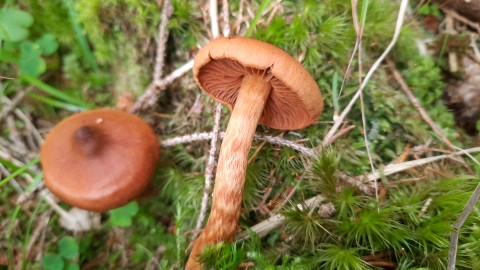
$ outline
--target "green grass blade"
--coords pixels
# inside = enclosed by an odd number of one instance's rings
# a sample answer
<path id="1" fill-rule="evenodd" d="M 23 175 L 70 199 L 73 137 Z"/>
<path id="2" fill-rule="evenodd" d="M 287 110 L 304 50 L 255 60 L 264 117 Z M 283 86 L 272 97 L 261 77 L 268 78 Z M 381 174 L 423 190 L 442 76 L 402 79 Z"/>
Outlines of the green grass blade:
<path id="1" fill-rule="evenodd" d="M 70 0 L 63 0 L 63 2 L 68 11 L 70 22 L 72 26 L 74 33 L 82 51 L 83 56 L 85 60 L 89 66 L 94 72 L 98 72 L 99 70 L 98 66 L 96 62 L 96 59 L 89 46 L 87 40 L 83 34 L 83 30 L 78 19 L 77 13 L 74 6 L 73 2 Z"/>
<path id="2" fill-rule="evenodd" d="M 338 90 L 339 92 L 338 85 L 338 73 L 336 70 L 333 75 L 332 82 L 332 96 L 334 108 L 334 111 L 338 113 L 340 109 L 339 108 L 339 96 Z"/>
<path id="3" fill-rule="evenodd" d="M 39 157 L 37 157 L 18 169 L 10 175 L 0 181 L 0 187 L 1 187 L 6 184 L 12 179 L 17 176 L 23 173 L 29 169 L 32 166 L 36 164 L 40 161 Z"/>
<path id="4" fill-rule="evenodd" d="M 38 201 L 30 218 L 28 222 L 25 234 L 25 237 L 22 250 L 22 270 L 26 270 L 27 252 L 27 248 L 30 238 L 31 227 L 37 216 L 41 205 L 42 205 L 43 201 L 43 197 L 40 197 L 39 201 Z"/>
<path id="5" fill-rule="evenodd" d="M 6 233 L 6 236 L 8 244 L 8 257 L 9 265 L 14 265 L 14 260 L 12 250 L 11 233 L 13 229 L 17 216 L 21 207 L 19 206 L 17 206 L 14 210 L 11 217 L 10 218 L 10 223 Z"/>
<path id="6" fill-rule="evenodd" d="M 270 3 L 271 0 L 262 0 L 262 1 L 253 19 L 250 24 L 250 26 L 245 35 L 246 37 L 250 37 L 253 32 L 254 29 L 262 15 L 263 11 L 267 8 Z"/>
<path id="7" fill-rule="evenodd" d="M 71 104 L 81 108 L 84 110 L 87 109 L 94 107 L 93 105 L 80 99 L 67 94 L 41 81 L 31 76 L 26 75 L 22 75 L 21 78 L 24 81 L 34 86 L 40 90 L 46 93 L 63 101 Z"/>
<path id="8" fill-rule="evenodd" d="M 361 23 L 360 27 L 363 28 L 365 25 L 366 18 L 369 2 L 369 0 L 364 0 L 362 6 L 362 11 L 360 19 L 360 23 Z"/>
<path id="9" fill-rule="evenodd" d="M 33 182 L 29 183 L 25 189 L 25 192 L 30 192 L 34 190 L 34 189 L 38 187 L 39 183 L 42 181 L 43 177 L 43 173 L 39 173 L 33 178 Z"/>
<path id="10" fill-rule="evenodd" d="M 39 95 L 35 93 L 29 93 L 28 95 L 42 102 L 51 106 L 64 109 L 73 112 L 77 112 L 86 110 L 86 108 L 85 107 L 81 107 L 67 103 L 63 102 L 53 99 Z"/>

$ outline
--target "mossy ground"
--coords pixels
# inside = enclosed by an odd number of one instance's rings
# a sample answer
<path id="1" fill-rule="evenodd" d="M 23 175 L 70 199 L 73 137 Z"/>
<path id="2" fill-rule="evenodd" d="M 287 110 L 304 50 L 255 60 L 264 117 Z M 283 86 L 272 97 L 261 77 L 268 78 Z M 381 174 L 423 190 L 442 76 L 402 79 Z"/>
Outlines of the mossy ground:
<path id="1" fill-rule="evenodd" d="M 317 159 L 307 158 L 301 153 L 286 147 L 255 141 L 251 151 L 253 157 L 248 169 L 240 227 L 244 230 L 280 212 L 286 217 L 284 225 L 261 238 L 252 233 L 249 239 L 235 245 L 225 244 L 212 247 L 201 259 L 214 269 L 424 269 L 445 269 L 452 225 L 478 182 L 479 166 L 467 159 L 467 163 L 476 172 L 470 173 L 457 161 L 447 159 L 381 178 L 382 192 L 378 198 L 363 193 L 343 181 L 345 175 L 360 176 L 371 172 L 364 136 L 368 138 L 373 164 L 379 170 L 390 163 L 418 159 L 450 150 L 432 131 L 392 79 L 390 69 L 381 65 L 364 91 L 367 135 L 362 130 L 360 102 L 354 106 L 348 117 L 348 125 L 356 125 L 353 129 L 319 153 Z M 43 135 L 59 120 L 80 109 L 96 107 L 114 107 L 118 98 L 130 92 L 134 99 L 143 93 L 152 79 L 162 1 L 77 0 L 39 1 L 21 0 L 2 3 L 2 9 L 19 9 L 31 15 L 33 23 L 21 26 L 30 33 L 18 41 L 1 40 L 0 53 L 0 75 L 14 79 L 2 80 L 0 87 L 3 96 L 11 99 L 24 90 L 30 91 L 17 107 L 29 117 L 37 131 Z M 129 208 L 102 214 L 99 227 L 86 232 L 72 233 L 60 225 L 60 218 L 42 198 L 41 172 L 38 163 L 25 171 L 30 177 L 15 177 L 22 191 L 10 183 L 0 186 L 0 269 L 62 269 L 181 269 L 187 259 L 185 254 L 199 213 L 209 144 L 207 140 L 162 149 L 158 171 L 153 181 L 151 194 Z M 325 106 L 323 116 L 309 128 L 293 132 L 282 132 L 262 127 L 257 128 L 257 134 L 277 136 L 312 147 L 318 146 L 332 125 L 335 110 L 344 108 L 358 89 L 359 80 L 391 41 L 399 6 L 394 1 L 359 1 L 359 14 L 366 13 L 362 47 L 362 75 L 358 71 L 359 61 L 355 59 L 343 92 L 339 92 L 356 39 L 350 2 L 336 0 L 264 1 L 229 1 L 231 35 L 249 35 L 281 47 L 303 63 L 322 89 Z M 421 55 L 416 45 L 418 40 L 433 39 L 442 41 L 443 35 L 424 29 L 423 16 L 433 16 L 440 22 L 444 18 L 437 6 L 411 1 L 412 12 L 407 18 L 400 37 L 390 56 L 422 105 L 451 141 L 461 148 L 472 148 L 479 138 L 465 135 L 442 100 L 447 64 L 445 46 L 429 55 Z M 164 139 L 213 129 L 215 103 L 195 86 L 190 72 L 162 90 L 155 111 L 141 115 L 151 121 L 156 132 Z M 186 63 L 209 38 L 207 1 L 172 0 L 173 13 L 168 25 L 170 34 L 166 44 L 165 75 Z M 33 129 L 16 113 L 0 123 L 2 130 L 1 150 L 2 178 L 22 168 L 10 158 L 26 163 L 38 157 L 38 145 L 28 143 Z M 480 210 L 476 208 L 461 230 L 457 269 L 480 269 Z M 320 193 L 327 199 L 324 203 L 312 207 L 296 205 Z M 230 112 L 224 108 L 221 125 L 224 131 Z M 327 216 L 321 211 L 329 202 L 336 209 Z M 25 59 L 38 64 L 36 69 L 26 68 L 21 64 Z M 45 34 L 53 34 L 54 41 L 40 43 Z M 25 150 L 14 148 L 20 143 L 25 145 Z M 56 42 L 57 48 L 49 51 Z"/>

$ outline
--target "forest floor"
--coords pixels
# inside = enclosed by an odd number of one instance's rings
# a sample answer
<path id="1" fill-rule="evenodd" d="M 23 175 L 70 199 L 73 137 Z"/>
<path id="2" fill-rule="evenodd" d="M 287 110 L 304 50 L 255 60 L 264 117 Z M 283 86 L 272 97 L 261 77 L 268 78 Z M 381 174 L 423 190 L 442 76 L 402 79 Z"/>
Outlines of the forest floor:
<path id="1" fill-rule="evenodd" d="M 217 245 L 203 253 L 201 260 L 208 269 L 480 269 L 480 210 L 475 201 L 480 195 L 480 134 L 480 21 L 464 8 L 433 1 L 309 0 L 291 1 L 269 0 L 208 1 L 178 0 L 140 1 L 63 0 L 59 1 L 8 0 L 0 5 L 0 127 L 0 269 L 183 269 L 188 258 L 188 246 L 199 234 L 208 217 L 212 182 L 219 149 L 231 112 L 200 90 L 192 76 L 193 59 L 200 48 L 217 36 L 245 36 L 261 40 L 282 48 L 305 67 L 321 89 L 324 106 L 322 116 L 307 128 L 293 131 L 280 131 L 259 125 L 250 153 L 237 241 Z M 126 206 L 103 213 L 84 211 L 60 201 L 45 187 L 39 153 L 45 136 L 60 121 L 77 112 L 104 107 L 120 109 L 140 116 L 152 126 L 161 144 L 161 158 L 148 193 Z M 480 6 L 479 1 L 471 1 L 472 11 Z"/>

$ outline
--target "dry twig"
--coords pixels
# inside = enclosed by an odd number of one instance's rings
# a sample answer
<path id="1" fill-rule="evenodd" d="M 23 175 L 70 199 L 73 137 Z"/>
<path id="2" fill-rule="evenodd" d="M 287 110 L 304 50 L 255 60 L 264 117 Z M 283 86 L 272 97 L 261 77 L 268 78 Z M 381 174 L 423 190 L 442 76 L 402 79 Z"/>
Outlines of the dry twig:
<path id="1" fill-rule="evenodd" d="M 480 181 L 475 190 L 467 202 L 459 216 L 457 220 L 453 225 L 453 230 L 450 236 L 450 246 L 448 256 L 448 270 L 454 270 L 456 263 L 456 256 L 458 248 L 458 241 L 461 228 L 472 211 L 474 210 L 475 206 L 480 199 Z M 471 155 L 472 152 L 468 150 L 470 149 L 464 150 L 462 149 L 460 152 L 469 156 L 476 164 L 480 166 L 480 162 Z"/>
<path id="2" fill-rule="evenodd" d="M 469 199 L 463 210 L 457 220 L 453 226 L 453 231 L 450 236 L 450 247 L 448 255 L 448 270 L 455 270 L 456 260 L 456 256 L 458 248 L 458 243 L 460 231 L 461 228 L 470 214 L 474 209 L 476 204 L 480 199 L 480 182 L 476 188 L 472 195 Z"/>
<path id="3" fill-rule="evenodd" d="M 28 92 L 30 92 L 33 88 L 33 86 L 31 86 L 22 91 L 19 91 L 11 100 L 4 96 L 3 97 L 4 102 L 6 106 L 4 107 L 0 113 L 0 122 L 13 110 L 15 109 L 17 105 L 21 102 Z"/>
<path id="4" fill-rule="evenodd" d="M 200 212 L 197 221 L 194 233 L 192 235 L 192 239 L 196 239 L 203 225 L 203 221 L 205 220 L 209 198 L 211 193 L 214 171 L 215 171 L 216 163 L 215 157 L 217 148 L 218 139 L 220 131 L 220 122 L 222 105 L 221 103 L 217 103 L 214 120 L 214 125 L 211 138 L 210 146 L 209 155 L 205 172 L 205 181 L 204 192 L 202 198 Z"/>
<path id="5" fill-rule="evenodd" d="M 209 0 L 209 14 L 210 18 L 211 30 L 213 38 L 215 38 L 219 36 L 218 14 L 217 9 L 217 0 Z"/>
<path id="6" fill-rule="evenodd" d="M 170 17 L 173 12 L 173 8 L 172 3 L 168 0 L 164 0 L 163 4 L 161 21 L 158 30 L 158 38 L 156 55 L 156 59 L 152 83 L 148 87 L 144 94 L 133 104 L 129 111 L 133 113 L 137 112 L 141 110 L 146 110 L 152 108 L 158 99 L 158 95 L 160 91 L 164 90 L 168 83 L 162 84 L 157 83 L 161 81 L 161 77 L 163 72 L 164 60 L 165 48 L 169 33 L 167 27 Z"/>
<path id="7" fill-rule="evenodd" d="M 167 27 L 168 22 L 173 12 L 173 7 L 170 0 L 164 0 L 163 4 L 161 21 L 158 28 L 158 39 L 156 55 L 154 71 L 153 77 L 153 81 L 160 80 L 162 76 L 165 56 L 166 43 L 168 38 L 169 33 Z"/>
<path id="8" fill-rule="evenodd" d="M 473 28 L 480 34 L 480 23 L 474 22 L 462 16 L 455 11 L 451 9 L 445 7 L 441 5 L 440 6 L 440 7 L 444 12 L 452 17 L 457 20 Z"/>
<path id="9" fill-rule="evenodd" d="M 222 32 L 223 36 L 229 36 L 230 32 L 229 15 L 229 7 L 228 0 L 222 0 Z"/>
<path id="10" fill-rule="evenodd" d="M 395 63 L 389 59 L 387 59 L 387 64 L 395 79 L 399 84 L 401 89 L 414 107 L 420 114 L 422 118 L 431 128 L 437 136 L 439 136 L 442 141 L 452 150 L 458 149 L 446 136 L 443 132 L 438 126 L 431 118 L 415 96 L 409 88 L 406 82 L 403 78 L 399 71 L 395 67 Z M 473 173 L 472 169 L 468 165 L 462 157 L 459 157 L 463 164 L 468 169 L 470 173 Z"/>
<path id="11" fill-rule="evenodd" d="M 265 135 L 254 135 L 254 139 L 261 141 L 266 141 L 272 144 L 277 145 L 288 147 L 292 149 L 300 152 L 306 156 L 312 158 L 316 157 L 316 151 L 294 142 L 285 139 L 280 137 Z M 175 146 L 175 145 L 191 143 L 198 141 L 202 141 L 211 140 L 213 133 L 211 132 L 204 132 L 202 133 L 196 133 L 188 135 L 180 136 L 165 140 L 162 140 L 160 144 L 162 147 L 167 148 Z M 222 140 L 225 135 L 225 132 L 220 132 L 220 137 Z"/>

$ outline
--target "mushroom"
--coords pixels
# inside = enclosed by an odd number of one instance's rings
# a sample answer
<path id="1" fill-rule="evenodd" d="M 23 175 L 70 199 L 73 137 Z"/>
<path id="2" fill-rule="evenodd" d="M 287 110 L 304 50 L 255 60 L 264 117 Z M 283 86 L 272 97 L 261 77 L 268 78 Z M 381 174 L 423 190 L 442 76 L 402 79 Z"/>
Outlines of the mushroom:
<path id="1" fill-rule="evenodd" d="M 97 109 L 76 114 L 63 120 L 51 130 L 42 146 L 40 154 L 44 176 L 45 184 L 50 191 L 62 200 L 76 207 L 88 210 L 101 212 L 121 206 L 138 197 L 148 185 L 151 177 L 155 171 L 157 162 L 159 158 L 159 143 L 151 127 L 143 119 L 128 113 L 111 109 Z"/>
<path id="2" fill-rule="evenodd" d="M 213 196 L 212 206 L 209 218 L 199 238 L 195 240 L 186 269 L 201 269 L 196 258 L 206 246 L 223 241 L 232 241 L 237 231 L 237 224 L 241 209 L 242 196 L 249 152 L 257 124 L 265 125 L 275 129 L 286 130 L 300 129 L 309 126 L 321 115 L 323 104 L 321 93 L 316 83 L 305 68 L 297 61 L 281 49 L 267 43 L 244 37 L 221 37 L 212 41 L 199 51 L 195 58 L 193 72 L 195 80 L 200 87 L 211 96 L 229 107 L 232 112 L 220 151 Z"/>

